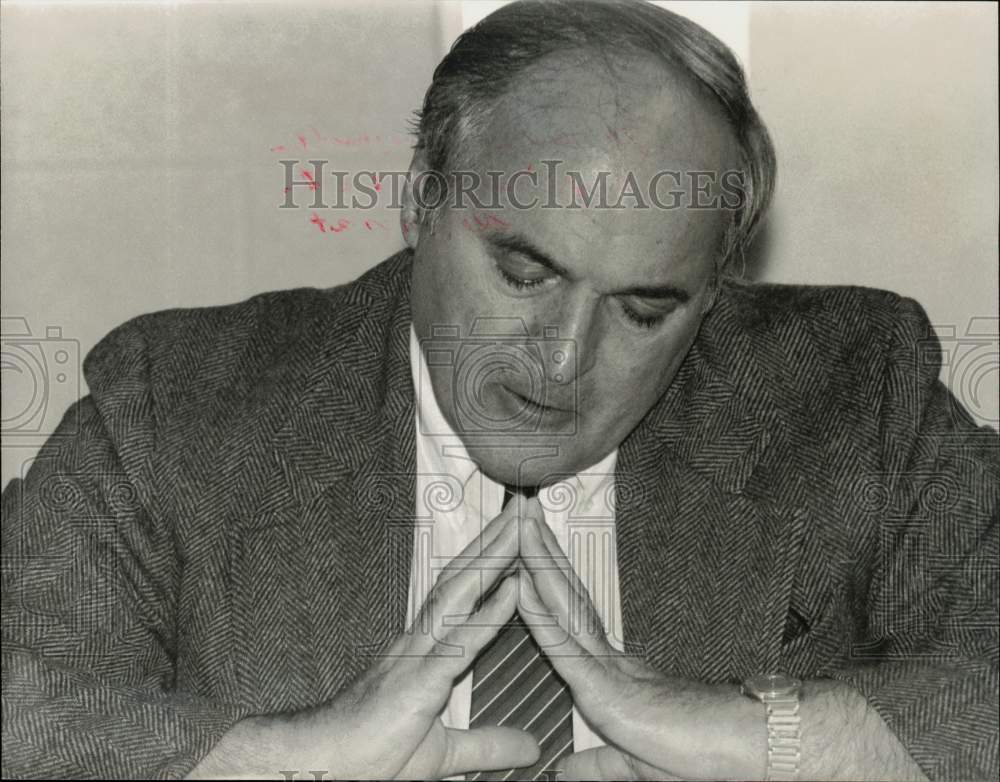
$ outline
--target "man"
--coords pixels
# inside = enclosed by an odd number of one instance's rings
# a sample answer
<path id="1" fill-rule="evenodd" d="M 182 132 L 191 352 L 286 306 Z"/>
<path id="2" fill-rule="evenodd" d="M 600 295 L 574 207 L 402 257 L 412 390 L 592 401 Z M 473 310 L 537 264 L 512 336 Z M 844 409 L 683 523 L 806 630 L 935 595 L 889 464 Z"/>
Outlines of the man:
<path id="1" fill-rule="evenodd" d="M 484 772 L 481 778 L 993 778 L 997 770 L 997 526 L 1000 461 L 996 433 L 978 429 L 937 380 L 939 361 L 920 306 L 888 293 L 861 289 L 746 285 L 725 277 L 766 211 L 775 173 L 771 148 L 732 55 L 707 32 L 652 5 L 627 3 L 515 3 L 463 35 L 437 70 L 424 104 L 402 222 L 407 248 L 347 287 L 268 294 L 231 307 L 146 315 L 114 331 L 87 358 L 89 394 L 62 424 L 78 436 L 52 438 L 27 476 L 4 492 L 4 764 L 11 775 L 435 777 Z M 713 174 L 677 208 L 642 208 L 634 196 L 609 205 L 547 208 L 524 176 L 483 216 L 492 172 L 553 170 L 553 159 L 585 177 L 555 177 L 537 188 L 571 200 L 581 181 L 653 183 L 660 171 Z M 575 547 L 589 502 L 612 542 L 590 569 Z M 743 198 L 730 208 L 723 173 L 739 171 Z M 463 202 L 459 183 L 426 172 L 480 174 Z M 570 511 L 559 502 L 575 486 Z"/>

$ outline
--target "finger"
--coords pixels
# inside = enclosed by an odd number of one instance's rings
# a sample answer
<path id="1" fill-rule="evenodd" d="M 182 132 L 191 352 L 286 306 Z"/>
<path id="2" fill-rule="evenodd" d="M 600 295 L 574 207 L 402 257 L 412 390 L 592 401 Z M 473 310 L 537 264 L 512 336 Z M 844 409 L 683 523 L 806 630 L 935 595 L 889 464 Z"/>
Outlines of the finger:
<path id="1" fill-rule="evenodd" d="M 530 517 L 535 523 L 535 527 L 538 534 L 538 540 L 544 550 L 548 555 L 549 560 L 543 560 L 544 567 L 550 567 L 554 564 L 566 577 L 570 587 L 577 595 L 589 597 L 589 593 L 585 586 L 570 563 L 567 553 L 563 550 L 551 529 L 545 522 L 542 514 L 534 515 L 533 513 Z M 530 540 L 534 542 L 534 537 Z"/>
<path id="2" fill-rule="evenodd" d="M 517 601 L 518 583 L 516 577 L 506 577 L 469 619 L 462 625 L 450 627 L 444 641 L 452 647 L 461 647 L 466 662 L 474 658 L 497 634 L 511 619 L 517 609 Z"/>
<path id="3" fill-rule="evenodd" d="M 518 598 L 520 615 L 527 625 L 530 633 L 556 670 L 574 692 L 579 692 L 578 688 L 589 688 L 592 684 L 592 677 L 593 656 L 560 624 L 552 619 L 552 613 L 542 601 L 534 587 L 531 576 L 523 569 L 518 575 L 519 594 Z"/>
<path id="4" fill-rule="evenodd" d="M 534 513 L 538 516 L 542 515 L 541 505 L 537 498 L 528 498 L 521 494 L 514 494 L 514 500 L 506 505 L 504 511 L 514 513 L 513 518 L 517 519 L 519 546 L 521 539 L 521 527 L 525 522 L 526 514 Z M 518 563 L 513 562 L 503 570 L 502 577 L 510 576 L 518 570 Z M 491 587 L 483 591 L 482 599 L 486 599 L 492 590 L 498 586 L 501 578 Z"/>
<path id="5" fill-rule="evenodd" d="M 566 584 L 558 583 L 559 588 L 566 592 L 570 596 L 574 593 L 586 596 L 587 590 L 576 574 L 569 560 L 545 521 L 539 504 L 538 513 L 528 513 L 521 527 L 521 559 L 532 573 L 540 572 L 560 576 Z"/>
<path id="6" fill-rule="evenodd" d="M 467 730 L 446 729 L 448 747 L 440 775 L 444 777 L 471 772 L 498 770 L 529 767 L 539 760 L 540 749 L 535 739 L 527 732 L 507 727 L 484 727 Z"/>
<path id="7" fill-rule="evenodd" d="M 578 648 L 579 644 L 572 639 L 559 619 L 540 597 L 530 574 L 524 569 L 517 574 L 518 590 L 518 606 L 520 614 L 528 626 L 539 646 L 548 653 L 568 652 Z"/>
<path id="8" fill-rule="evenodd" d="M 443 584 L 460 573 L 467 570 L 480 557 L 485 554 L 487 549 L 518 519 L 514 503 L 510 503 L 483 528 L 480 534 L 469 543 L 458 555 L 451 560 L 438 577 L 437 584 Z"/>
<path id="9" fill-rule="evenodd" d="M 439 623 L 428 632 L 413 633 L 413 640 L 406 653 L 417 667 L 416 672 L 410 667 L 405 675 L 410 682 L 419 682 L 423 687 L 429 706 L 435 714 L 442 708 L 451 692 L 455 679 L 467 668 L 480 652 L 510 620 L 517 608 L 517 581 L 508 577 L 473 616 L 449 626 Z"/>
<path id="10" fill-rule="evenodd" d="M 593 654 L 601 654 L 607 651 L 603 625 L 593 605 L 588 591 L 558 547 L 554 537 L 544 522 L 534 521 L 523 526 L 521 559 L 530 576 L 538 597 L 567 633 Z M 547 531 L 551 545 L 559 551 L 558 559 L 551 554 L 549 546 L 545 546 L 544 535 Z"/>
<path id="11" fill-rule="evenodd" d="M 429 599 L 441 600 L 448 592 L 456 578 L 463 575 L 486 576 L 485 586 L 495 583 L 512 562 L 517 552 L 518 537 L 517 530 L 517 518 L 513 509 L 508 507 L 489 523 L 482 533 L 470 542 L 461 553 L 451 560 L 438 577 Z"/>
<path id="12" fill-rule="evenodd" d="M 510 531 L 511 527 L 518 528 L 527 513 L 534 512 L 536 517 L 543 515 L 541 505 L 537 498 L 529 499 L 518 493 L 514 502 L 509 502 L 501 512 L 484 530 L 480 538 L 484 542 L 481 548 L 476 548 L 476 540 L 472 541 L 460 555 L 453 560 L 439 578 L 437 583 L 445 582 L 467 573 L 481 573 L 484 568 L 498 571 L 493 578 L 484 581 L 480 601 L 484 601 L 506 576 L 511 575 L 517 570 L 517 564 L 513 561 L 506 562 L 499 558 L 493 562 L 484 561 L 494 556 L 490 548 L 493 542 Z M 473 610 L 478 610 L 478 604 L 473 606 Z"/>
<path id="13" fill-rule="evenodd" d="M 558 543 L 554 534 L 547 524 L 543 522 L 536 525 L 542 541 L 552 557 L 552 562 L 565 577 L 569 585 L 570 615 L 570 623 L 567 629 L 572 634 L 581 638 L 582 643 L 594 654 L 606 653 L 609 651 L 603 622 L 594 605 L 589 590 L 583 582 Z M 605 578 L 609 578 L 611 574 L 605 574 Z"/>
<path id="14" fill-rule="evenodd" d="M 608 746 L 601 746 L 568 755 L 560 760 L 556 767 L 558 780 L 625 780 L 670 778 L 656 774 L 650 776 L 640 775 L 635 763 L 630 757 L 616 748 Z M 643 763 L 644 768 L 652 769 Z"/>
<path id="15" fill-rule="evenodd" d="M 446 639 L 455 627 L 463 624 L 483 606 L 482 593 L 503 577 L 503 571 L 516 560 L 518 549 L 516 526 L 509 523 L 480 555 L 468 563 L 462 572 L 446 582 L 436 584 L 422 606 L 408 633 L 408 654 L 421 657 L 433 653 L 440 654 L 443 650 L 435 647 Z M 459 650 L 452 650 L 453 654 L 460 654 Z"/>

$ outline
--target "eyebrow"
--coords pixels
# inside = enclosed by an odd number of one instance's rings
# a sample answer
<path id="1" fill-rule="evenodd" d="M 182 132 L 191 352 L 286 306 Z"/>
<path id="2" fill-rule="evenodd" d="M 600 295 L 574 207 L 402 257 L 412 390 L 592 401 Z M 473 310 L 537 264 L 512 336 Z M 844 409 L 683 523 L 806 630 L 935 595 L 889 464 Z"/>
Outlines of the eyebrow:
<path id="1" fill-rule="evenodd" d="M 484 239 L 496 249 L 517 252 L 526 256 L 534 262 L 546 268 L 555 274 L 568 278 L 572 277 L 571 273 L 564 267 L 522 235 L 506 232 L 486 235 Z M 686 302 L 691 298 L 689 292 L 674 285 L 666 284 L 662 285 L 639 285 L 616 291 L 611 295 L 635 296 L 641 298 L 677 300 L 680 304 Z"/>

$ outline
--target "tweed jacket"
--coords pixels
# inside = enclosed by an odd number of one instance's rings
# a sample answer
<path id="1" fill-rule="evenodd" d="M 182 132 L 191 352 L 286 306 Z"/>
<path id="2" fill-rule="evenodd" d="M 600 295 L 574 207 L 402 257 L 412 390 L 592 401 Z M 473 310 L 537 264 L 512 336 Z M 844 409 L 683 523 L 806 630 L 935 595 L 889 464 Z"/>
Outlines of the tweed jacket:
<path id="1" fill-rule="evenodd" d="M 414 524 L 414 397 L 408 356 L 410 256 L 405 250 L 344 287 L 267 293 L 236 305 L 155 313 L 130 321 L 109 334 L 84 361 L 89 394 L 70 409 L 29 470 L 3 492 L 3 757 L 5 777 L 180 777 L 188 773 L 234 723 L 247 715 L 308 707 L 332 698 L 404 629 Z M 931 779 L 997 778 L 997 582 L 1000 443 L 994 431 L 977 427 L 939 381 L 940 348 L 919 305 L 890 293 L 864 288 L 726 284 L 670 388 L 619 448 L 615 529 L 626 647 L 663 672 L 713 682 L 738 682 L 750 674 L 775 671 L 847 681 L 865 696 Z"/>

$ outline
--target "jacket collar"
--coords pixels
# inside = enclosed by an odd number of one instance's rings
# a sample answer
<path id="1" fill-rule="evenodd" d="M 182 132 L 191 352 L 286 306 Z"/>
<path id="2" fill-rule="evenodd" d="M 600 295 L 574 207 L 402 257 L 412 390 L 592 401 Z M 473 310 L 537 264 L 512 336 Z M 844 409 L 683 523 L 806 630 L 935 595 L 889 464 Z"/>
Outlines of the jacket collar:
<path id="1" fill-rule="evenodd" d="M 343 625 L 335 636 L 351 647 L 343 650 L 347 679 L 361 671 L 404 629 L 412 544 L 415 477 L 414 397 L 408 357 L 410 268 L 408 253 L 400 252 L 350 285 L 330 292 L 329 305 L 308 336 L 295 342 L 284 362 L 290 369 L 282 390 L 289 394 L 275 403 L 282 405 L 284 418 L 269 442 L 283 477 L 283 494 L 294 496 L 297 513 L 322 512 L 336 530 L 338 565 L 341 569 L 338 619 Z"/>

